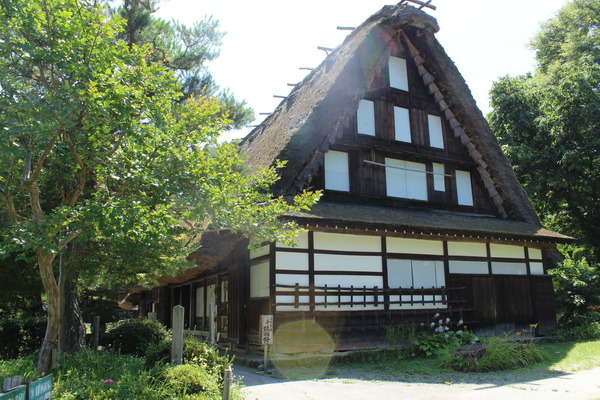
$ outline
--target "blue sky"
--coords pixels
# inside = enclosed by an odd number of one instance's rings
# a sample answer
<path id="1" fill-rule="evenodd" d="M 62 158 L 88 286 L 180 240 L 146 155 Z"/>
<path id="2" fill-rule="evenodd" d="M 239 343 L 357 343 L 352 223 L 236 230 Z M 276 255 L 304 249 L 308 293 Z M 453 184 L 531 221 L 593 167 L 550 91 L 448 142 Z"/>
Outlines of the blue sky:
<path id="1" fill-rule="evenodd" d="M 292 88 L 287 84 L 300 82 L 306 74 L 300 67 L 315 67 L 325 58 L 325 52 L 318 50 L 318 46 L 337 47 L 349 32 L 336 30 L 336 26 L 357 26 L 383 6 L 394 2 L 378 0 L 304 0 L 300 1 L 270 0 L 163 0 L 159 12 L 161 17 L 190 24 L 209 15 L 220 21 L 222 30 L 226 32 L 220 57 L 208 66 L 221 87 L 230 89 L 238 98 L 246 100 L 256 113 L 256 125 L 265 117 L 258 114 L 272 112 L 281 100 L 272 95 L 287 95 Z M 440 28 L 437 37 L 466 80 L 480 108 L 485 113 L 489 112 L 488 93 L 492 83 L 501 76 L 522 74 L 533 70 L 535 65 L 534 54 L 527 45 L 541 24 L 568 1 L 561 0 L 434 0 L 437 11 L 428 10 L 438 21 Z M 246 136 L 250 128 L 224 135 L 226 139 Z"/>

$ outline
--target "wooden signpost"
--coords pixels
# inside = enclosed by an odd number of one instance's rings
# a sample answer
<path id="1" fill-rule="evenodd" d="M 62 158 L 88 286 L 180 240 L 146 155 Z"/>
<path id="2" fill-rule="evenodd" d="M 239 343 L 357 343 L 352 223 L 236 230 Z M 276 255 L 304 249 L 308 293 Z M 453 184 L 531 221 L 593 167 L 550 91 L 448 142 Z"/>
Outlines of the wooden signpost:
<path id="1" fill-rule="evenodd" d="M 263 365 L 264 371 L 268 371 L 268 346 L 273 343 L 273 315 L 260 315 L 260 332 L 259 334 L 260 338 L 260 342 L 264 347 L 264 361 Z"/>

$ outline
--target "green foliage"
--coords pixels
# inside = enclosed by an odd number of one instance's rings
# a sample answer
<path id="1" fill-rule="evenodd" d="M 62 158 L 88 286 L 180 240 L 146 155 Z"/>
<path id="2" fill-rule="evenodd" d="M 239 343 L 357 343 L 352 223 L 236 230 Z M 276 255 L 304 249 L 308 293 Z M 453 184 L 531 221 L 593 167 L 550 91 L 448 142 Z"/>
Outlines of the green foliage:
<path id="1" fill-rule="evenodd" d="M 559 342 L 591 340 L 600 339 L 600 322 L 596 321 L 583 322 L 579 325 L 567 325 L 561 324 L 554 336 L 555 340 Z M 600 313 L 600 310 L 596 311 Z"/>
<path id="2" fill-rule="evenodd" d="M 111 348 L 123 354 L 134 355 L 140 357 L 144 356 L 149 346 L 156 345 L 164 341 L 169 337 L 169 333 L 165 326 L 158 321 L 146 319 L 133 319 L 117 324 L 110 332 L 112 339 Z"/>
<path id="3" fill-rule="evenodd" d="M 387 342 L 393 345 L 397 345 L 409 343 L 414 339 L 415 335 L 416 328 L 414 322 L 394 324 L 384 326 L 385 333 Z"/>
<path id="4" fill-rule="evenodd" d="M 564 251 L 571 249 L 565 248 L 562 252 L 565 257 L 560 266 L 552 270 L 554 286 L 557 302 L 557 316 L 560 324 L 569 329 L 575 329 L 581 325 L 583 333 L 594 323 L 600 323 L 600 274 L 598 265 L 590 265 L 587 260 L 575 251 Z M 578 340 L 584 337 L 577 337 Z"/>
<path id="5" fill-rule="evenodd" d="M 232 365 L 233 361 L 233 357 L 226 354 L 220 354 L 219 351 L 208 343 L 191 336 L 184 337 L 183 360 L 184 364 L 195 364 L 200 366 L 209 373 L 219 377 L 223 375 L 223 371 Z M 148 347 L 145 355 L 147 368 L 151 368 L 160 363 L 169 363 L 171 358 L 171 351 L 172 343 L 170 338 Z"/>
<path id="6" fill-rule="evenodd" d="M 151 369 L 145 368 L 143 359 L 113 352 L 100 352 L 89 350 L 66 354 L 53 371 L 53 386 L 52 399 L 61 400 L 134 400 L 195 399 L 221 399 L 222 377 L 209 371 L 198 364 L 189 364 L 178 366 L 161 364 Z M 0 377 L 18 375 L 24 375 L 28 381 L 35 378 L 35 356 L 5 361 L 0 361 Z M 231 399 L 241 399 L 239 392 L 234 389 Z"/>
<path id="7" fill-rule="evenodd" d="M 448 317 L 445 319 L 440 319 L 430 323 L 427 327 L 428 331 L 424 331 L 413 337 L 410 340 L 413 355 L 429 357 L 436 357 L 447 348 L 451 349 L 455 349 L 463 345 L 477 342 L 479 338 L 471 332 L 465 330 L 462 319 L 455 323 Z M 439 314 L 436 313 L 433 318 L 438 318 Z M 424 323 L 420 325 L 424 328 Z"/>
<path id="8" fill-rule="evenodd" d="M 143 359 L 132 357 L 111 352 L 98 352 L 90 350 L 86 350 L 67 354 L 60 360 L 53 372 L 53 386 L 52 399 L 102 400 L 159 399 L 165 397 L 159 397 L 150 371 L 146 371 L 143 367 Z"/>
<path id="9" fill-rule="evenodd" d="M 600 0 L 573 0 L 565 5 L 556 15 L 544 24 L 532 43 L 540 66 L 531 74 L 515 77 L 504 77 L 494 84 L 490 94 L 493 111 L 489 115 L 490 124 L 530 198 L 547 226 L 578 238 L 580 243 L 586 246 L 593 262 L 600 262 L 600 238 L 598 234 L 600 217 L 600 138 L 596 129 L 600 122 L 600 36 L 598 32 L 598 16 L 600 12 Z"/>
<path id="10" fill-rule="evenodd" d="M 224 33 L 220 31 L 219 22 L 208 16 L 190 26 L 184 25 L 176 21 L 168 21 L 156 17 L 155 13 L 158 9 L 160 1 L 156 0 L 144 1 L 135 0 L 120 2 L 118 6 L 111 8 L 110 12 L 121 16 L 126 22 L 121 37 L 126 42 L 140 46 L 147 44 L 152 48 L 148 58 L 152 62 L 160 63 L 175 72 L 181 87 L 182 96 L 180 101 L 202 97 L 216 97 L 219 103 L 225 106 L 220 113 L 230 121 L 227 127 L 240 128 L 253 120 L 253 111 L 247 107 L 245 101 L 239 101 L 227 90 L 221 90 L 206 67 L 207 63 L 217 58 Z"/>
<path id="11" fill-rule="evenodd" d="M 4 317 L 0 318 L 0 357 L 5 358 L 15 358 L 33 353 L 38 349 L 43 339 L 46 326 L 46 318 L 39 316 L 21 316 L 17 317 Z"/>
<path id="12" fill-rule="evenodd" d="M 363 363 L 374 364 L 382 362 L 388 362 L 396 360 L 408 359 L 412 355 L 410 346 L 400 346 L 391 348 L 363 350 L 352 351 L 345 354 L 343 356 L 334 358 L 334 362 L 337 364 L 350 364 Z"/>
<path id="13" fill-rule="evenodd" d="M 185 363 L 198 365 L 210 373 L 217 376 L 222 377 L 225 369 L 226 369 L 232 365 L 234 357 L 227 354 L 221 355 L 218 350 L 205 341 L 201 341 L 192 336 L 188 336 L 184 340 L 183 359 Z"/>
<path id="14" fill-rule="evenodd" d="M 40 372 L 46 372 L 53 345 L 62 341 L 58 336 L 58 325 L 64 311 L 60 306 L 64 288 L 63 282 L 75 270 L 86 286 L 152 285 L 158 275 L 174 274 L 189 266 L 185 256 L 196 249 L 201 236 L 208 230 L 228 229 L 248 237 L 253 244 L 277 240 L 288 242 L 301 230 L 297 224 L 279 219 L 284 214 L 307 208 L 319 198 L 317 193 L 303 193 L 293 199 L 273 198 L 267 189 L 278 179 L 277 171 L 283 164 L 250 172 L 235 144 L 217 142 L 218 134 L 232 124 L 222 106 L 210 93 L 182 99 L 181 82 L 173 69 L 185 68 L 184 50 L 168 49 L 167 56 L 179 52 L 181 65 L 170 68 L 155 58 L 157 50 L 144 41 L 122 40 L 127 21 L 116 14 L 108 15 L 101 2 L 90 0 L 14 0 L 0 3 L 0 207 L 0 257 L 34 254 L 47 297 L 49 335 L 40 356 Z M 177 32 L 180 47 L 183 38 L 197 34 L 179 26 L 171 25 L 165 29 Z M 169 39 L 155 41 L 166 46 Z"/>
<path id="15" fill-rule="evenodd" d="M 460 371 L 471 372 L 478 372 L 497 371 L 509 369 L 514 369 L 532 365 L 548 358 L 547 353 L 538 346 L 532 343 L 516 342 L 495 336 L 493 337 L 483 338 L 481 341 L 484 349 L 484 353 L 482 357 L 472 363 L 467 361 L 463 356 L 455 354 L 456 348 L 448 348 L 441 354 L 442 366 Z"/>
<path id="16" fill-rule="evenodd" d="M 34 354 L 29 354 L 29 355 L 16 358 L 0 358 L 0 377 L 19 376 L 17 375 L 24 376 L 26 381 L 32 380 L 36 378 L 35 370 L 35 366 L 36 358 Z"/>
<path id="17" fill-rule="evenodd" d="M 446 349 L 456 349 L 462 345 L 476 342 L 479 338 L 470 332 L 458 331 L 446 331 L 448 332 L 432 333 L 422 332 L 413 339 L 411 343 L 414 347 L 414 354 L 420 356 L 432 357 L 437 357 L 440 353 Z"/>
<path id="18" fill-rule="evenodd" d="M 172 398 L 195 399 L 216 399 L 220 398 L 220 394 L 219 387 L 214 375 L 212 375 L 198 364 L 185 364 L 181 365 L 171 366 L 165 369 L 164 374 L 162 378 L 164 382 L 163 390 L 167 391 Z"/>

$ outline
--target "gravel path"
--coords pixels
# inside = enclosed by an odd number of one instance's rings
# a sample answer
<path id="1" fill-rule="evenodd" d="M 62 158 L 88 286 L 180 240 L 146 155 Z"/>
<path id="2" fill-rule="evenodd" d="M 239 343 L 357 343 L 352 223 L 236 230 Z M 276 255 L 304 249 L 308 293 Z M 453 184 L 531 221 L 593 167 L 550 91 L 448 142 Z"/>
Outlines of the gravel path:
<path id="1" fill-rule="evenodd" d="M 528 380 L 516 375 L 513 380 L 505 378 L 491 382 L 432 383 L 412 382 L 396 382 L 373 380 L 343 379 L 330 379 L 295 381 L 288 381 L 265 374 L 258 374 L 254 369 L 238 366 L 234 366 L 234 374 L 241 378 L 244 385 L 247 400 L 335 400 L 401 399 L 422 400 L 450 399 L 471 400 L 515 400 L 519 399 L 536 400 L 600 400 L 600 368 L 570 373 L 561 373 L 541 379 Z"/>

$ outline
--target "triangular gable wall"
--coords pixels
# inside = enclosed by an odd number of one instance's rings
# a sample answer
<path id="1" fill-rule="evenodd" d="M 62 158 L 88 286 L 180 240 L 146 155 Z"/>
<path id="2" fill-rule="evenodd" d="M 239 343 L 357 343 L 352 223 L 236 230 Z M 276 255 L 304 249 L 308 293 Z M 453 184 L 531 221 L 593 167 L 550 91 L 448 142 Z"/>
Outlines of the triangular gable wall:
<path id="1" fill-rule="evenodd" d="M 481 113 L 477 108 L 470 92 L 459 72 L 434 37 L 438 29 L 435 19 L 411 6 L 387 6 L 360 26 L 316 69 L 298 85 L 267 120 L 247 137 L 241 145 L 248 153 L 250 166 L 270 166 L 276 158 L 288 160 L 288 165 L 282 172 L 282 178 L 275 189 L 280 194 L 290 194 L 305 187 L 322 162 L 322 156 L 343 132 L 355 115 L 359 102 L 387 63 L 392 48 L 402 47 L 407 49 L 426 87 L 450 126 L 455 137 L 464 147 L 477 166 L 480 181 L 492 200 L 499 216 L 539 224 L 536 214 Z"/>

